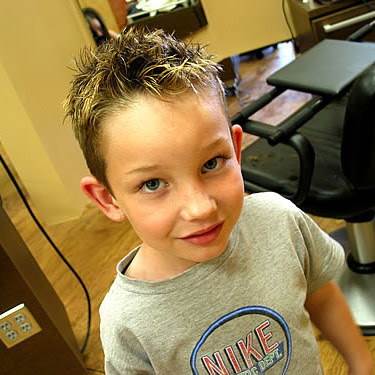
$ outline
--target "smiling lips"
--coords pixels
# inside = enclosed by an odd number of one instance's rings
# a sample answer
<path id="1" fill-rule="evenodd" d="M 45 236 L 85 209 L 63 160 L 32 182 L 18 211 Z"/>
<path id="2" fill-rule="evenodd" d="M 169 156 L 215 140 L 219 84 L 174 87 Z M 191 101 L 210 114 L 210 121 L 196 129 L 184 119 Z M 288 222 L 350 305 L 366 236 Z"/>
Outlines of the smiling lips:
<path id="1" fill-rule="evenodd" d="M 210 243 L 214 241 L 219 235 L 223 226 L 223 223 L 220 223 L 200 231 L 194 233 L 194 234 L 181 238 L 183 240 L 191 244 L 196 245 L 205 245 Z"/>

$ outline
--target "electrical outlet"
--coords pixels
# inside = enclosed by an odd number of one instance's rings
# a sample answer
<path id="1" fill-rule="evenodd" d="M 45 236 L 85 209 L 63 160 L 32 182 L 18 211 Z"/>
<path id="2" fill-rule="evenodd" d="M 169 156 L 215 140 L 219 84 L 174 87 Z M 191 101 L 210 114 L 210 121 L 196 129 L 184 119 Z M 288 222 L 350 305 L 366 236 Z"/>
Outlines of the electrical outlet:
<path id="1" fill-rule="evenodd" d="M 24 304 L 21 304 L 1 314 L 0 315 L 0 338 L 7 348 L 10 348 L 36 334 L 41 331 L 41 328 L 33 316 Z"/>

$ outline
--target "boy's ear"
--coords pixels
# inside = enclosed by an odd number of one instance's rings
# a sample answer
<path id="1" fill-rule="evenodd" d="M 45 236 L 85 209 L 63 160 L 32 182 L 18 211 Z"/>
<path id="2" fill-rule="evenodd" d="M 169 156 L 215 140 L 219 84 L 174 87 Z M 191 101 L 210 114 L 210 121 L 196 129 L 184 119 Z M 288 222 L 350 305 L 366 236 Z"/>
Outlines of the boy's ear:
<path id="1" fill-rule="evenodd" d="M 242 141 L 243 131 L 240 125 L 233 125 L 231 129 L 232 133 L 232 138 L 237 158 L 239 164 L 241 164 L 241 149 Z"/>
<path id="2" fill-rule="evenodd" d="M 126 217 L 122 210 L 118 205 L 116 201 L 111 194 L 96 178 L 91 176 L 83 177 L 80 184 L 82 190 L 95 204 L 107 217 L 114 221 L 118 222 L 122 222 Z"/>

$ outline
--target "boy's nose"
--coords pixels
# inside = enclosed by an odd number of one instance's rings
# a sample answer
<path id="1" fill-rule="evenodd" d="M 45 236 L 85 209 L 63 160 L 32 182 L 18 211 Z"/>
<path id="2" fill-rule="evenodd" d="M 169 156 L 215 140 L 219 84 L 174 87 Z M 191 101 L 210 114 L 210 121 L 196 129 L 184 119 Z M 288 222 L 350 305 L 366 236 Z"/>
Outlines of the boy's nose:
<path id="1" fill-rule="evenodd" d="M 212 197 L 206 192 L 199 189 L 190 189 L 181 197 L 182 215 L 183 219 L 187 221 L 191 221 L 199 219 L 204 219 L 210 217 L 217 209 L 216 200 Z"/>

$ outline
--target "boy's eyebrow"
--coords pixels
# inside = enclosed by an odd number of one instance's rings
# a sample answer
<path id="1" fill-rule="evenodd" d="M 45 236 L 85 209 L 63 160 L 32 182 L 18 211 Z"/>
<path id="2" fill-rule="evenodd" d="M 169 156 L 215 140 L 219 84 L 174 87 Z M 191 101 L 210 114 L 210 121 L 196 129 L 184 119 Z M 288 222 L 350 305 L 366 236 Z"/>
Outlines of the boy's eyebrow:
<path id="1" fill-rule="evenodd" d="M 159 165 L 155 164 L 154 165 L 144 166 L 139 167 L 132 170 L 126 173 L 126 175 L 130 175 L 140 173 L 151 172 L 160 167 Z M 215 140 L 206 146 L 205 145 L 204 150 L 210 150 L 222 145 L 227 144 L 228 140 L 228 139 L 224 137 L 220 137 Z"/>
<path id="2" fill-rule="evenodd" d="M 206 146 L 204 148 L 205 151 L 210 151 L 208 150 L 214 149 L 221 146 L 228 145 L 228 143 L 229 141 L 231 145 L 232 144 L 231 137 L 228 138 L 221 136 L 217 138 L 217 139 L 210 143 Z"/>
<path id="3" fill-rule="evenodd" d="M 223 137 L 220 137 L 218 138 L 209 144 L 204 148 L 208 149 L 213 148 L 216 146 L 218 146 L 227 142 L 227 138 Z"/>
<path id="4" fill-rule="evenodd" d="M 145 172 L 150 172 L 158 168 L 160 166 L 156 165 L 151 165 L 149 166 L 139 167 L 130 171 L 126 173 L 126 175 L 130 175 Z"/>

